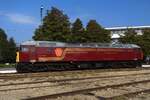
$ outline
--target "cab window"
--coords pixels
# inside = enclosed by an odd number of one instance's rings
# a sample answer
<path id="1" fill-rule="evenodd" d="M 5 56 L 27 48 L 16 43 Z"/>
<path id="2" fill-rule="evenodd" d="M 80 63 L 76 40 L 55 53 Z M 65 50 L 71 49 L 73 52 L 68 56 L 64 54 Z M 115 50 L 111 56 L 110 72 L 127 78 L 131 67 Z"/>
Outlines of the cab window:
<path id="1" fill-rule="evenodd" d="M 22 47 L 21 50 L 23 52 L 29 52 L 29 48 L 25 47 Z"/>

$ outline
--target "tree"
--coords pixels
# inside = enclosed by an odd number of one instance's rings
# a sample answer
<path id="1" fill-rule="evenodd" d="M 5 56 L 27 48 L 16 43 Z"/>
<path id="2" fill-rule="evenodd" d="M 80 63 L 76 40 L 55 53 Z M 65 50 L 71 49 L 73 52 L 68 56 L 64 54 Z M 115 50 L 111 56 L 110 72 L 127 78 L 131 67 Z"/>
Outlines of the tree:
<path id="1" fill-rule="evenodd" d="M 6 60 L 9 56 L 6 54 L 8 54 L 7 50 L 8 52 L 8 45 L 7 36 L 5 32 L 3 31 L 5 30 L 0 29 L 0 62 L 5 62 Z"/>
<path id="2" fill-rule="evenodd" d="M 71 32 L 72 33 L 71 36 L 72 34 L 71 39 L 72 39 L 71 42 L 85 42 L 84 36 L 85 37 L 84 35 L 86 34 L 84 34 L 85 32 L 82 22 L 78 17 L 76 20 L 72 25 Z"/>
<path id="3" fill-rule="evenodd" d="M 67 15 L 63 14 L 63 12 L 58 9 L 54 7 L 52 7 L 51 11 L 48 11 L 47 14 L 43 20 L 43 25 L 40 25 L 38 29 L 36 29 L 35 34 L 33 37 L 34 40 L 41 40 L 56 41 L 64 41 L 64 42 L 68 41 L 67 37 L 68 37 L 69 34 L 70 36 L 70 24 L 69 19 Z"/>
<path id="4" fill-rule="evenodd" d="M 143 33 L 143 35 L 138 37 L 138 39 L 137 44 L 140 45 L 143 51 L 145 56 L 150 56 L 150 30 L 145 30 Z"/>
<path id="5" fill-rule="evenodd" d="M 7 39 L 7 36 L 4 30 L 0 29 L 0 62 L 2 63 L 11 62 L 15 62 L 16 53 L 16 49 L 15 42 L 13 39 L 14 38 L 10 38 L 9 42 Z"/>
<path id="6" fill-rule="evenodd" d="M 78 17 L 76 20 L 72 25 L 72 29 L 71 29 L 73 34 L 79 34 L 84 32 L 84 28 L 82 22 Z"/>
<path id="7" fill-rule="evenodd" d="M 11 62 L 13 62 L 14 64 L 16 57 L 16 44 L 13 38 L 12 37 L 10 38 L 8 43 L 10 44 L 8 44 L 9 46 L 8 50 L 9 48 L 9 57 L 8 61 Z"/>
<path id="8" fill-rule="evenodd" d="M 140 46 L 141 47 L 143 51 L 145 56 L 146 56 L 150 55 L 150 30 L 145 30 L 143 33 L 143 35 L 137 35 L 137 33 L 133 30 L 128 30 L 125 34 L 125 36 L 122 36 L 119 41 L 122 43 L 136 44 Z"/>
<path id="9" fill-rule="evenodd" d="M 103 42 L 101 43 L 110 42 L 111 41 L 110 34 L 110 32 L 101 27 L 96 21 L 97 20 L 90 20 L 87 25 L 86 28 L 86 33 L 87 33 L 86 37 L 88 41 L 86 42 Z"/>
<path id="10" fill-rule="evenodd" d="M 129 29 L 123 34 L 126 36 L 121 36 L 121 39 L 120 37 L 119 42 L 124 43 L 126 43 L 137 44 L 138 38 L 139 38 L 137 34 L 134 30 Z"/>
<path id="11" fill-rule="evenodd" d="M 7 40 L 7 36 L 5 32 L 3 32 L 5 31 L 0 28 L 0 41 L 2 41 Z"/>

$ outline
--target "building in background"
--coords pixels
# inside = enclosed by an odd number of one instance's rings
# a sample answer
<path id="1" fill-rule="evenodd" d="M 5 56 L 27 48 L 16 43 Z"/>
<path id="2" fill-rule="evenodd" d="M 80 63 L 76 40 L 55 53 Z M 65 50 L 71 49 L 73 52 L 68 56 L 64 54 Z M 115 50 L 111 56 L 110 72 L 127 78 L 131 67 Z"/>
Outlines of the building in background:
<path id="1" fill-rule="evenodd" d="M 144 30 L 146 29 L 150 29 L 150 26 L 132 26 L 128 27 L 117 27 L 105 28 L 105 29 L 110 31 L 111 33 L 112 42 L 118 42 L 118 38 L 121 38 L 119 37 L 126 35 L 124 34 L 127 30 L 131 29 L 135 31 L 138 35 L 142 35 Z"/>

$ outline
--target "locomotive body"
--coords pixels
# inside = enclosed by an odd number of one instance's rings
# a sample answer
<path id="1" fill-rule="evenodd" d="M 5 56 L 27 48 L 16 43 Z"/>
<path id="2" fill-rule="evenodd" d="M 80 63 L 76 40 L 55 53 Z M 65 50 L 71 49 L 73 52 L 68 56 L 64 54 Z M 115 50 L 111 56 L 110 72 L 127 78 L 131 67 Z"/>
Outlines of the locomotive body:
<path id="1" fill-rule="evenodd" d="M 134 67 L 141 66 L 141 62 L 143 58 L 143 54 L 139 46 L 131 44 L 111 44 L 91 43 L 82 43 L 78 44 L 68 43 L 55 42 L 41 41 L 28 41 L 21 44 L 19 52 L 17 54 L 17 60 L 16 58 L 17 64 L 17 70 L 20 72 L 40 71 L 54 70 L 67 69 L 86 68 L 93 68 L 106 67 L 115 66 L 115 67 L 119 66 L 123 66 L 127 67 L 130 66 Z"/>

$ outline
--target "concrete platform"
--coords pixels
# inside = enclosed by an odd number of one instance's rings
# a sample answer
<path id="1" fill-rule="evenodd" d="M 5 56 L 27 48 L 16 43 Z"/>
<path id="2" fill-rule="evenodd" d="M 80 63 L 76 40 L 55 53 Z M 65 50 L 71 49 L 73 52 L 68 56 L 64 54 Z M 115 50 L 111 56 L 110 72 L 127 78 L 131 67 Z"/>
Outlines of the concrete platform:
<path id="1" fill-rule="evenodd" d="M 17 73 L 16 69 L 14 68 L 0 68 L 0 73 Z M 150 67 L 150 65 L 142 65 L 143 68 L 147 68 Z"/>
<path id="2" fill-rule="evenodd" d="M 150 67 L 150 65 L 143 65 L 141 66 L 145 68 Z"/>
<path id="3" fill-rule="evenodd" d="M 0 73 L 17 73 L 17 72 L 15 68 L 0 68 Z"/>

